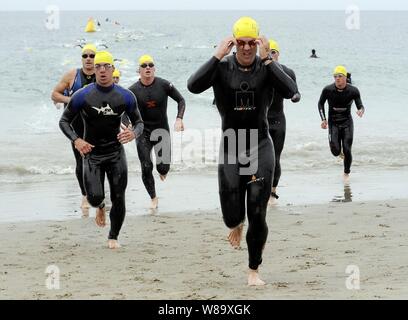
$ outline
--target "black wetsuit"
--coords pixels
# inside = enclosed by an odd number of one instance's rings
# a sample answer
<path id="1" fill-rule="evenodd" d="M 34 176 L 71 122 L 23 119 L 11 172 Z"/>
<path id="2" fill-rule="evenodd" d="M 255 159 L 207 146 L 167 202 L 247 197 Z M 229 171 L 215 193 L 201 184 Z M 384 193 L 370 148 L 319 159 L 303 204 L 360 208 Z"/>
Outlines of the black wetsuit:
<path id="1" fill-rule="evenodd" d="M 278 63 L 273 62 L 266 66 L 258 56 L 250 67 L 243 67 L 239 65 L 235 55 L 231 55 L 219 61 L 215 56 L 207 62 L 194 74 L 188 79 L 188 90 L 193 93 L 200 93 L 213 86 L 216 102 L 222 121 L 223 136 L 220 146 L 220 161 L 218 169 L 219 192 L 224 222 L 230 228 L 236 227 L 245 220 L 246 211 L 249 224 L 246 237 L 249 254 L 249 267 L 255 271 L 262 262 L 262 251 L 267 238 L 268 230 L 266 222 L 266 214 L 267 204 L 270 194 L 275 161 L 272 141 L 268 132 L 267 112 L 271 102 L 272 94 L 274 88 L 278 89 L 284 98 L 290 98 L 298 91 L 295 82 L 287 75 L 283 71 Z M 258 143 L 249 143 L 248 138 L 253 132 Z M 249 155 L 249 167 L 242 158 Z M 248 139 L 243 139 L 241 134 Z"/>
<path id="2" fill-rule="evenodd" d="M 72 87 L 63 94 L 67 96 L 72 96 L 75 92 L 84 87 L 90 84 L 95 82 L 95 74 L 89 75 L 85 74 L 82 69 L 77 69 L 77 71 Z M 84 196 L 86 195 L 83 181 L 83 165 L 82 158 L 79 152 L 75 148 L 73 142 L 71 145 L 76 161 L 76 168 L 75 172 L 81 191 L 82 195 Z M 72 121 L 71 125 L 73 129 L 77 132 L 78 136 L 83 137 L 84 131 L 84 127 L 83 122 L 80 116 L 78 116 Z"/>
<path id="3" fill-rule="evenodd" d="M 82 139 L 95 146 L 90 153 L 86 154 L 83 159 L 84 173 L 84 184 L 88 201 L 94 207 L 103 208 L 105 195 L 104 188 L 105 172 L 109 181 L 112 206 L 110 213 L 111 227 L 108 239 L 117 239 L 120 230 L 125 216 L 125 192 L 127 184 L 127 163 L 124 148 L 117 138 L 119 132 L 122 114 L 126 113 L 134 127 L 136 137 L 140 136 L 143 130 L 143 123 L 137 105 L 137 101 L 134 95 L 128 90 L 116 85 L 108 87 L 102 87 L 96 84 L 92 84 L 75 93 L 72 97 L 60 120 L 60 127 L 64 134 L 73 142 L 80 137 L 69 125 L 76 116 L 80 115 L 83 119 L 85 132 Z"/>
<path id="4" fill-rule="evenodd" d="M 361 100 L 359 90 L 355 87 L 349 84 L 346 85 L 345 89 L 341 90 L 336 87 L 334 83 L 327 86 L 323 89 L 318 105 L 319 113 L 322 121 L 326 120 L 324 105 L 327 99 L 329 106 L 329 115 L 328 119 L 329 133 L 329 142 L 331 151 L 334 156 L 339 156 L 341 152 L 341 148 L 343 148 L 344 158 L 344 173 L 349 174 L 352 161 L 352 155 L 351 151 L 353 140 L 353 129 L 354 131 L 353 120 L 351 114 L 351 108 L 353 101 L 354 101 L 358 110 L 363 109 L 364 108 Z"/>
<path id="5" fill-rule="evenodd" d="M 276 188 L 278 184 L 281 175 L 281 171 L 280 158 L 284 145 L 286 132 L 286 120 L 284 112 L 284 99 L 280 93 L 276 89 L 273 95 L 271 106 L 268 111 L 268 115 L 269 131 L 271 137 L 274 145 L 275 157 L 275 167 L 273 180 L 272 187 Z M 281 65 L 286 74 L 288 74 L 296 83 L 296 77 L 294 71 L 284 65 Z M 298 93 L 292 98 L 292 102 L 296 102 L 300 101 L 300 94 Z"/>
<path id="6" fill-rule="evenodd" d="M 142 179 L 146 189 L 151 199 L 156 198 L 155 183 L 153 173 L 153 163 L 151 157 L 153 147 L 156 155 L 156 168 L 160 175 L 165 175 L 169 172 L 171 160 L 171 145 L 169 127 L 167 115 L 167 107 L 168 97 L 170 97 L 178 103 L 178 111 L 177 118 L 182 119 L 185 111 L 185 100 L 176 88 L 168 81 L 155 76 L 153 83 L 148 86 L 143 85 L 140 80 L 128 88 L 135 94 L 138 101 L 140 112 L 144 122 L 144 131 L 142 136 L 136 140 L 137 149 L 142 169 Z M 163 129 L 161 132 L 156 129 Z"/>
<path id="7" fill-rule="evenodd" d="M 348 84 L 352 84 L 351 73 L 347 73 L 347 82 Z"/>

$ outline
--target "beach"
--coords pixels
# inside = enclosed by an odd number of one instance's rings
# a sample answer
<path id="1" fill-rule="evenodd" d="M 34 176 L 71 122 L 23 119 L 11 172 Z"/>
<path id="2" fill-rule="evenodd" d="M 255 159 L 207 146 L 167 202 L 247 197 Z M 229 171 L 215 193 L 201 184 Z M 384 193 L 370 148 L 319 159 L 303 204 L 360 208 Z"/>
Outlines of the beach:
<path id="1" fill-rule="evenodd" d="M 229 244 L 226 238 L 228 231 L 223 223 L 220 211 L 195 211 L 188 215 L 175 213 L 161 214 L 157 212 L 144 215 L 127 217 L 120 238 L 122 248 L 115 250 L 106 249 L 107 227 L 103 229 L 96 226 L 93 217 L 72 219 L 65 221 L 37 221 L 0 224 L 0 231 L 4 240 L 1 250 L 0 299 L 197 299 L 201 300 L 216 299 L 408 299 L 408 270 L 406 214 L 408 209 L 408 199 L 386 201 L 343 202 L 315 205 L 269 207 L 267 217 L 269 233 L 260 274 L 267 283 L 264 287 L 250 287 L 246 286 L 247 254 L 245 239 L 241 245 L 241 249 L 235 250 Z M 51 265 L 57 266 L 59 271 L 59 289 L 46 289 L 46 268 Z M 357 266 L 360 279 L 359 290 L 355 287 L 347 288 L 348 266 Z"/>
<path id="2" fill-rule="evenodd" d="M 0 42 L 3 48 L 9 47 L 10 33 L 20 45 L 11 55 L 8 49 L 0 51 L 0 57 L 7 67 L 7 75 L 15 75 L 14 81 L 0 81 L 0 104 L 2 108 L 0 175 L 0 299 L 68 299 L 215 300 L 227 299 L 248 300 L 297 299 L 408 299 L 407 209 L 408 205 L 408 136 L 405 101 L 407 96 L 408 73 L 401 72 L 408 63 L 407 46 L 404 36 L 408 27 L 408 12 L 361 11 L 362 24 L 356 29 L 347 27 L 348 15 L 343 11 L 192 11 L 187 14 L 183 11 L 60 11 L 61 25 L 55 29 L 48 29 L 43 11 L 1 12 Z M 277 205 L 268 207 L 267 218 L 269 233 L 260 273 L 267 286 L 247 287 L 248 255 L 245 237 L 239 250 L 234 250 L 227 240 L 228 231 L 223 222 L 218 191 L 217 166 L 221 127 L 220 114 L 213 104 L 214 92 L 210 89 L 196 96 L 187 90 L 187 79 L 214 54 L 215 47 L 230 33 L 233 22 L 244 14 L 253 16 L 261 26 L 262 34 L 279 42 L 281 49 L 280 62 L 294 70 L 302 99 L 298 104 L 285 101 L 286 129 L 285 145 L 281 158 L 282 174 L 277 191 L 280 197 Z M 62 112 L 50 99 L 51 92 L 65 72 L 81 66 L 81 45 L 94 42 L 98 50 L 108 49 L 115 57 L 115 66 L 122 74 L 120 85 L 127 88 L 139 80 L 138 57 L 150 53 L 154 58 L 158 76 L 170 81 L 186 100 L 183 133 L 174 132 L 173 127 L 178 111 L 176 102 L 169 98 L 168 116 L 172 145 L 171 169 L 164 183 L 154 168 L 159 210 L 149 210 L 150 199 L 142 182 L 140 163 L 134 141 L 125 146 L 129 174 L 126 195 L 126 218 L 119 237 L 122 247 L 116 251 L 107 249 L 108 226 L 101 229 L 94 224 L 95 209 L 90 209 L 90 217 L 83 217 L 80 208 L 81 196 L 75 174 L 75 163 L 70 143 L 58 127 Z M 332 69 L 339 64 L 345 65 L 361 95 L 366 111 L 362 119 L 356 116 L 356 107 L 352 106 L 351 113 L 354 120 L 353 158 L 350 183 L 343 182 L 343 161 L 329 152 L 328 130 L 322 130 L 317 104 L 323 88 L 333 82 Z M 95 33 L 84 33 L 84 23 L 92 16 L 102 23 Z M 309 59 L 311 48 L 316 48 L 319 59 Z M 105 180 L 107 206 L 109 210 L 109 185 Z"/>

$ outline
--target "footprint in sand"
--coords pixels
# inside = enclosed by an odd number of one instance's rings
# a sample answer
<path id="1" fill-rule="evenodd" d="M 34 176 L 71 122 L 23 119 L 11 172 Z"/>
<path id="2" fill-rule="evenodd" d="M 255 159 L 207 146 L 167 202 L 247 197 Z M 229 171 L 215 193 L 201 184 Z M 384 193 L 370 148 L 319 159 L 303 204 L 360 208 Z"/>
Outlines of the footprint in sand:
<path id="1" fill-rule="evenodd" d="M 272 285 L 277 287 L 278 289 L 281 288 L 289 288 L 289 283 L 287 282 L 275 282 L 277 283 L 272 283 Z"/>
<path id="2" fill-rule="evenodd" d="M 156 251 L 152 249 L 144 249 L 143 252 L 151 255 L 155 255 L 156 253 Z"/>

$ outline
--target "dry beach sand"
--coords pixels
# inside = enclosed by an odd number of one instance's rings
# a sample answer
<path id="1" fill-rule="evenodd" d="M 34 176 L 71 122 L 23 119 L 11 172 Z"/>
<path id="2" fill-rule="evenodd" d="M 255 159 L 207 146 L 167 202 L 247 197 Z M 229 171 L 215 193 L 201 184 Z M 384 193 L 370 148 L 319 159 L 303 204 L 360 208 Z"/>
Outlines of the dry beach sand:
<path id="1" fill-rule="evenodd" d="M 408 299 L 408 232 L 407 223 L 408 200 L 389 200 L 391 201 L 335 203 L 319 205 L 287 206 L 269 207 L 267 216 L 269 235 L 260 272 L 267 286 L 255 288 L 246 286 L 247 251 L 245 240 L 240 251 L 232 249 L 226 239 L 227 231 L 218 210 L 213 212 L 199 211 L 188 214 L 159 214 L 127 217 L 120 238 L 122 248 L 115 250 L 106 249 L 107 228 L 101 229 L 95 225 L 92 211 L 90 217 L 57 222 L 53 221 L 6 223 L 0 223 L 1 242 L 0 253 L 0 299 L 392 299 Z M 46 267 L 55 264 L 60 270 L 60 290 L 49 290 L 46 286 Z M 360 276 L 360 290 L 349 290 L 346 286 L 346 281 L 349 276 L 345 269 L 350 265 L 358 266 Z"/>

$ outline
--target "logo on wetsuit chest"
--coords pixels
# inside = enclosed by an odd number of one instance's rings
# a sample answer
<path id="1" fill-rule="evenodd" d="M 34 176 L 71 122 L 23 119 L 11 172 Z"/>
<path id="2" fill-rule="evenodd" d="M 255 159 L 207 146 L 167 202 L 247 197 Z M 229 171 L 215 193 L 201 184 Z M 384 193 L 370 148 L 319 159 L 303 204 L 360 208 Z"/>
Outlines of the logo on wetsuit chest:
<path id="1" fill-rule="evenodd" d="M 102 115 L 107 115 L 105 116 L 113 115 L 117 115 L 119 114 L 115 113 L 109 105 L 107 102 L 106 106 L 97 108 L 98 107 L 91 107 L 94 109 L 98 112 L 98 115 L 102 113 Z"/>
<path id="2" fill-rule="evenodd" d="M 257 109 L 254 105 L 254 92 L 252 91 L 248 91 L 249 87 L 248 83 L 244 81 L 244 82 L 241 83 L 240 87 L 241 91 L 237 91 L 236 94 L 236 105 L 234 109 L 236 111 L 251 111 Z"/>
<path id="3" fill-rule="evenodd" d="M 147 104 L 147 108 L 155 108 L 157 106 L 157 102 L 154 100 L 150 100 L 152 101 L 147 101 L 146 106 Z"/>

